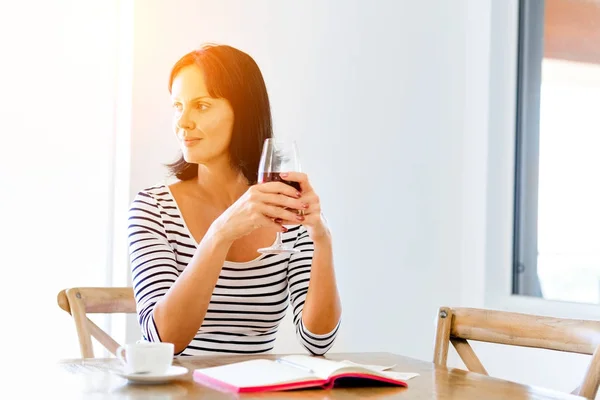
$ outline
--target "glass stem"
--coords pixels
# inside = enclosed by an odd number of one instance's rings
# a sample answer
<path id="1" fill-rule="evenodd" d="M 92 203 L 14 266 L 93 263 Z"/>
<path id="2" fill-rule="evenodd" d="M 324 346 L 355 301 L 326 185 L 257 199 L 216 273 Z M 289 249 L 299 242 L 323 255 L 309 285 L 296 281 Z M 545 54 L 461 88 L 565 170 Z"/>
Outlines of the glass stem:
<path id="1" fill-rule="evenodd" d="M 276 235 L 276 241 L 275 246 L 282 246 L 282 232 L 278 231 Z"/>

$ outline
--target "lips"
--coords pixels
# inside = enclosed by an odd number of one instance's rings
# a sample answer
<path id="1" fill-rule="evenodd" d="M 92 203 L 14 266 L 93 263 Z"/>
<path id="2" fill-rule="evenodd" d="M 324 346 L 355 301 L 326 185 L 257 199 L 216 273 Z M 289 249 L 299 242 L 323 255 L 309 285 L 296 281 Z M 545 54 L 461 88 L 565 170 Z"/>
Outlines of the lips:
<path id="1" fill-rule="evenodd" d="M 184 145 L 187 147 L 193 146 L 197 144 L 198 142 L 202 140 L 203 139 L 197 138 L 187 138 L 183 140 Z"/>

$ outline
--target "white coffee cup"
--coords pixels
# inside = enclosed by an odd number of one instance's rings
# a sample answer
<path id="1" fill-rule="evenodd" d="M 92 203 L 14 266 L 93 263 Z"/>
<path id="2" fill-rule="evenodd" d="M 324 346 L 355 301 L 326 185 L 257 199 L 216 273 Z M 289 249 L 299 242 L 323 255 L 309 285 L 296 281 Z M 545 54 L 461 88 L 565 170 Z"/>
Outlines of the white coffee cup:
<path id="1" fill-rule="evenodd" d="M 129 373 L 141 373 L 160 374 L 165 373 L 172 364 L 174 355 L 174 346 L 172 343 L 152 342 L 138 342 L 119 347 L 116 352 L 116 356 L 124 363 Z"/>

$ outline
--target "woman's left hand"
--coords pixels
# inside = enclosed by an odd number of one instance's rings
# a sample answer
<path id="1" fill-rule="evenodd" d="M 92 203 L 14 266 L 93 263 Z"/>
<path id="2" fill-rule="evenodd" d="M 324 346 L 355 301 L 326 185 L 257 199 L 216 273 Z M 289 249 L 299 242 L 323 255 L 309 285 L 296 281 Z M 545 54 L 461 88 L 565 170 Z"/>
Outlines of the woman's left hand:
<path id="1" fill-rule="evenodd" d="M 306 174 L 299 172 L 280 173 L 281 178 L 287 181 L 296 182 L 300 183 L 301 195 L 300 200 L 307 206 L 303 209 L 297 212 L 305 218 L 300 223 L 305 226 L 312 240 L 315 241 L 320 240 L 329 236 L 329 231 L 322 217 L 321 210 L 320 199 L 310 184 Z M 295 221 L 296 225 L 299 222 Z"/>

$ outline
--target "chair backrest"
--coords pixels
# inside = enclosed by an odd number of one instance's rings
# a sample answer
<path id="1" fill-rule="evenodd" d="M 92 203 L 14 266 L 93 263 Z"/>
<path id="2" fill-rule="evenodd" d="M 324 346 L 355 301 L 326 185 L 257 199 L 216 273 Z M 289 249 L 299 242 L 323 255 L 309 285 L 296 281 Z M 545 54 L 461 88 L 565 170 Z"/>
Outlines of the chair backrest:
<path id="1" fill-rule="evenodd" d="M 434 363 L 446 367 L 449 344 L 453 345 L 468 370 L 487 375 L 488 374 L 467 340 L 536 348 L 592 355 L 588 369 L 580 386 L 572 393 L 591 399 L 595 398 L 600 381 L 600 321 L 564 319 L 500 311 L 469 308 L 455 308 L 443 307 L 439 309 L 434 354 Z"/>
<path id="2" fill-rule="evenodd" d="M 58 305 L 65 311 L 71 314 L 73 318 L 78 336 L 81 355 L 84 358 L 94 358 L 94 353 L 91 338 L 92 336 L 106 348 L 110 353 L 114 355 L 119 345 L 116 341 L 87 317 L 87 313 L 136 313 L 136 306 L 132 287 L 113 288 L 91 287 L 67 288 L 59 292 L 57 298 Z"/>

